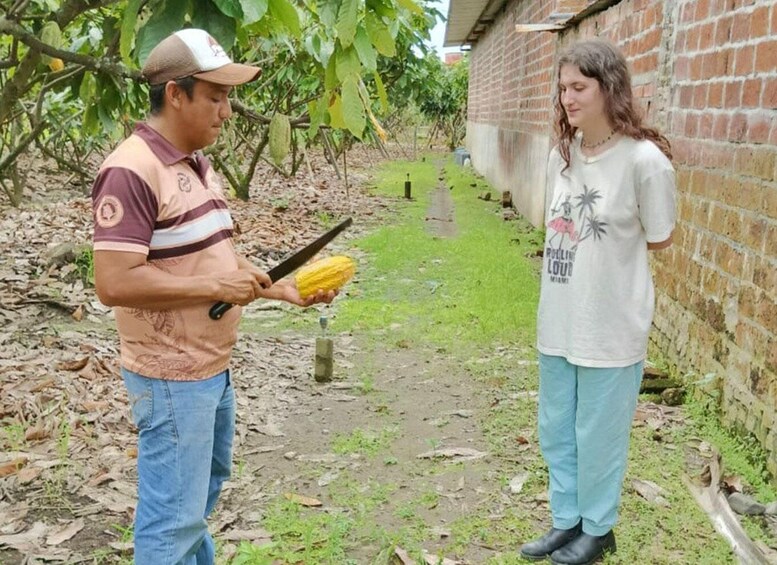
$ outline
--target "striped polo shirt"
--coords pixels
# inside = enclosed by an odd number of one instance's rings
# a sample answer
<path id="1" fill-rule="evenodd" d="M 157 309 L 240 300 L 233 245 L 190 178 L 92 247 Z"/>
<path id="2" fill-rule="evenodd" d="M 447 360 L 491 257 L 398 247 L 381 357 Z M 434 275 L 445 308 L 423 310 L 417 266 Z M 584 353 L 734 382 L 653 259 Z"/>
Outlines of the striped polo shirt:
<path id="1" fill-rule="evenodd" d="M 148 125 L 140 122 L 131 135 L 108 156 L 99 171 L 92 190 L 94 217 L 94 250 L 142 253 L 150 266 L 180 277 L 217 274 L 238 269 L 237 257 L 232 242 L 233 225 L 218 177 L 203 154 L 184 154 Z M 214 376 L 227 368 L 236 338 L 241 309 L 235 306 L 216 322 L 207 316 L 211 303 L 204 303 L 165 310 L 155 310 L 121 307 L 114 308 L 121 345 L 121 363 L 127 369 L 147 377 L 174 380 L 198 380 Z"/>

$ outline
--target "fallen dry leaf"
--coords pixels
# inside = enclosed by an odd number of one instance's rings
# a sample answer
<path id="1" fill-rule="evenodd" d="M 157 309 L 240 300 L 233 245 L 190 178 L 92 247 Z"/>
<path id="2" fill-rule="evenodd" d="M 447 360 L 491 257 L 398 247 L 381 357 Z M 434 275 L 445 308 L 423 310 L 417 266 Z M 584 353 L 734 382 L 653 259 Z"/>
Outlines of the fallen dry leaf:
<path id="1" fill-rule="evenodd" d="M 49 529 L 43 522 L 35 522 L 29 530 L 17 534 L 0 536 L 0 547 L 10 547 L 22 553 L 27 553 L 40 546 L 40 541 L 46 534 Z"/>
<path id="2" fill-rule="evenodd" d="M 46 545 L 58 545 L 70 539 L 85 527 L 85 523 L 83 518 L 78 518 L 57 531 L 50 533 L 46 539 Z"/>
<path id="3" fill-rule="evenodd" d="M 84 314 L 83 306 L 79 305 L 71 315 L 74 320 L 78 322 L 82 321 Z"/>
<path id="4" fill-rule="evenodd" d="M 45 439 L 50 433 L 42 426 L 38 425 L 33 427 L 26 430 L 25 435 L 25 441 L 33 441 Z"/>
<path id="5" fill-rule="evenodd" d="M 68 361 L 62 361 L 57 363 L 56 367 L 58 370 L 75 371 L 79 371 L 83 369 L 88 364 L 90 357 L 85 357 L 80 359 Z"/>
<path id="6" fill-rule="evenodd" d="M 670 507 L 670 503 L 663 495 L 667 494 L 664 489 L 652 481 L 637 479 L 632 479 L 632 485 L 638 494 L 647 501 L 663 507 Z"/>
<path id="7" fill-rule="evenodd" d="M 293 493 L 284 493 L 284 496 L 286 499 L 299 504 L 303 506 L 310 507 L 315 507 L 322 506 L 322 502 L 314 498 L 308 497 L 301 495 Z"/>
<path id="8" fill-rule="evenodd" d="M 471 448 L 461 447 L 455 447 L 453 448 L 437 449 L 417 455 L 417 458 L 424 459 L 434 459 L 438 458 L 453 459 L 458 461 L 465 460 L 472 460 L 486 457 L 488 453 L 479 451 Z"/>
<path id="9" fill-rule="evenodd" d="M 416 565 L 416 562 L 410 556 L 407 551 L 399 547 L 395 547 L 393 555 L 391 560 L 393 565 Z"/>
<path id="10" fill-rule="evenodd" d="M 20 484 L 24 485 L 28 484 L 37 478 L 42 473 L 43 469 L 36 467 L 25 467 L 18 472 L 17 477 Z"/>
<path id="11" fill-rule="evenodd" d="M 26 464 L 27 460 L 26 458 L 21 457 L 15 459 L 11 461 L 0 465 L 0 477 L 5 477 L 13 474 L 17 472 Z"/>

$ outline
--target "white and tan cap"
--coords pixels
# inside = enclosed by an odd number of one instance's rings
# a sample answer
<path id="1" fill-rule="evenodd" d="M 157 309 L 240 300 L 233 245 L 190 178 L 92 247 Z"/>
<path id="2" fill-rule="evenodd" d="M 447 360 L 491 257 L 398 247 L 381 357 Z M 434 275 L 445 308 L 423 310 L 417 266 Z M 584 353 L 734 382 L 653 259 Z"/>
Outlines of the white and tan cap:
<path id="1" fill-rule="evenodd" d="M 153 85 L 163 84 L 169 81 L 191 76 L 212 83 L 232 86 L 246 83 L 256 79 L 262 74 L 260 68 L 233 62 L 224 50 L 208 32 L 202 29 L 188 28 L 174 33 L 163 40 L 151 51 L 142 69 L 142 75 Z"/>

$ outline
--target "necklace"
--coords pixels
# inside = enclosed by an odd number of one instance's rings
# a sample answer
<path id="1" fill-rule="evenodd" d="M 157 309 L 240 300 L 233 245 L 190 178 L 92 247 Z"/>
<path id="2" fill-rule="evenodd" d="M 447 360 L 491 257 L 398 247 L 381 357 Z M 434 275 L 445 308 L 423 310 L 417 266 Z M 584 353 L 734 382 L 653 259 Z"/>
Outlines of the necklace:
<path id="1" fill-rule="evenodd" d="M 581 141 L 581 147 L 591 149 L 598 147 L 604 144 L 610 140 L 614 136 L 615 132 L 613 129 L 610 133 L 606 138 L 596 143 L 592 144 L 587 144 L 584 137 Z"/>

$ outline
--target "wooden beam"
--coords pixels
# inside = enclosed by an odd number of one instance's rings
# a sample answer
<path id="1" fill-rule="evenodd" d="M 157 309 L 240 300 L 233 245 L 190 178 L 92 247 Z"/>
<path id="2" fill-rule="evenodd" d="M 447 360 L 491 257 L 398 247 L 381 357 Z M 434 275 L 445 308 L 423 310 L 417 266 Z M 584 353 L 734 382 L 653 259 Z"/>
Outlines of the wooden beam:
<path id="1" fill-rule="evenodd" d="M 544 31 L 559 31 L 565 29 L 566 26 L 561 24 L 545 23 L 541 23 L 539 24 L 518 24 L 514 27 L 517 33 L 537 32 Z"/>

